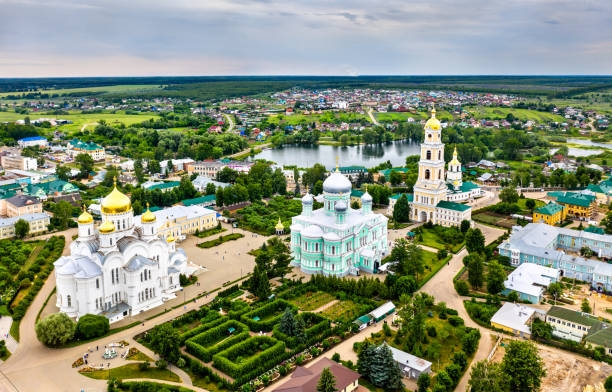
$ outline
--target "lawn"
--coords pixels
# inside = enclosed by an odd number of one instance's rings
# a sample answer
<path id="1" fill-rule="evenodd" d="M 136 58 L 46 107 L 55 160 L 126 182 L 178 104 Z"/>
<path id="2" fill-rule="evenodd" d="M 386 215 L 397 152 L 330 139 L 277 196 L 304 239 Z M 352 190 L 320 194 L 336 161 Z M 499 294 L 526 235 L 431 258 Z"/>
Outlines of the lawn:
<path id="1" fill-rule="evenodd" d="M 453 255 L 449 255 L 442 259 L 438 259 L 437 254 L 423 249 L 423 258 L 425 270 L 423 274 L 419 278 L 418 284 L 420 288 L 443 267 Z"/>
<path id="2" fill-rule="evenodd" d="M 522 212 L 522 214 L 527 215 L 531 215 L 532 211 L 526 206 L 526 201 L 530 199 L 529 198 L 520 198 L 517 203 L 520 208 L 521 208 Z M 535 201 L 535 205 L 534 209 L 545 205 L 546 204 L 544 201 L 535 199 L 531 199 Z"/>
<path id="3" fill-rule="evenodd" d="M 344 322 L 348 322 L 354 320 L 361 315 L 361 306 L 353 301 L 348 300 L 344 300 L 336 303 L 319 313 L 325 317 L 331 320 L 335 321 Z"/>
<path id="4" fill-rule="evenodd" d="M 131 363 L 120 367 L 103 370 L 97 370 L 92 372 L 82 373 L 85 376 L 95 379 L 99 379 L 106 380 L 110 378 L 115 378 L 119 380 L 128 379 L 146 378 L 151 379 L 156 379 L 176 382 L 180 382 L 180 378 L 174 373 L 166 369 L 160 369 L 152 367 L 147 370 L 143 371 L 139 369 L 139 363 Z"/>
<path id="5" fill-rule="evenodd" d="M 426 112 L 418 112 L 414 114 L 409 112 L 396 112 L 378 113 L 374 113 L 375 117 L 378 121 L 405 121 L 409 118 L 413 118 L 418 121 L 424 119 L 428 119 L 432 114 L 428 111 Z M 436 112 L 436 117 L 441 120 L 452 120 L 453 116 L 450 112 L 441 110 Z"/>
<path id="6" fill-rule="evenodd" d="M 436 233 L 435 227 L 430 229 L 423 226 L 421 226 L 422 232 L 422 240 L 417 243 L 440 250 L 449 247 L 452 253 L 458 253 L 464 245 L 464 241 L 456 244 L 452 244 L 445 241 Z"/>
<path id="7" fill-rule="evenodd" d="M 99 122 L 99 120 L 105 120 L 108 125 L 115 125 L 122 123 L 127 126 L 145 121 L 152 118 L 158 118 L 158 114 L 146 113 L 141 113 L 132 115 L 128 115 L 123 111 L 118 111 L 115 113 L 90 113 L 84 114 L 74 111 L 67 115 L 62 115 L 48 114 L 44 112 L 33 112 L 26 114 L 20 114 L 13 112 L 0 112 L 0 122 L 14 121 L 28 117 L 32 120 L 40 118 L 53 118 L 64 119 L 73 121 L 73 124 L 64 125 L 49 129 L 49 131 L 56 129 L 60 129 L 70 131 L 78 131 L 86 124 L 91 124 Z M 92 125 L 87 127 L 94 127 Z"/>
<path id="8" fill-rule="evenodd" d="M 231 233 L 233 234 L 222 235 L 218 237 L 215 239 L 207 241 L 197 244 L 197 246 L 204 249 L 209 248 L 220 245 L 226 242 L 239 239 L 244 237 L 244 235 L 240 233 Z"/>
<path id="9" fill-rule="evenodd" d="M 291 301 L 293 304 L 297 305 L 300 310 L 305 311 L 310 311 L 315 310 L 332 301 L 335 299 L 331 294 L 324 292 L 318 291 L 316 292 L 307 292 L 299 297 L 296 298 Z"/>
<path id="10" fill-rule="evenodd" d="M 517 225 L 517 220 L 508 216 L 497 214 L 493 212 L 489 211 L 484 211 L 486 212 L 479 213 L 471 217 L 475 220 L 475 221 L 494 226 L 505 228 L 511 228 Z"/>
<path id="11" fill-rule="evenodd" d="M 521 121 L 533 120 L 540 123 L 557 122 L 565 122 L 564 117 L 547 112 L 542 112 L 534 110 L 512 108 L 492 107 L 478 106 L 467 111 L 477 120 L 485 119 L 488 120 L 498 120 L 505 119 L 508 114 L 512 112 L 513 116 Z"/>

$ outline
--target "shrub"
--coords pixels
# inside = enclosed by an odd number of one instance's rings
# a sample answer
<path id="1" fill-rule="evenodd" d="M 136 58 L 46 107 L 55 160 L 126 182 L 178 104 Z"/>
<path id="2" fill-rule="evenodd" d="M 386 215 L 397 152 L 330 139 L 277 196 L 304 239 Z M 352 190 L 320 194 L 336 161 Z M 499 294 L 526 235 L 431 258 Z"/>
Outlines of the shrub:
<path id="1" fill-rule="evenodd" d="M 450 316 L 448 320 L 449 324 L 450 324 L 455 327 L 465 324 L 462 318 L 457 316 Z"/>
<path id="2" fill-rule="evenodd" d="M 75 337 L 84 340 L 93 338 L 105 335 L 110 329 L 109 320 L 105 317 L 91 314 L 86 314 L 79 319 L 76 325 Z"/>
<path id="3" fill-rule="evenodd" d="M 427 328 L 427 332 L 428 336 L 432 337 L 436 337 L 437 336 L 437 332 L 435 326 L 432 325 Z"/>
<path id="4" fill-rule="evenodd" d="M 58 346 L 64 344 L 73 338 L 76 327 L 76 325 L 73 320 L 68 317 L 65 313 L 56 313 L 48 316 L 37 322 L 35 328 L 38 339 L 44 344 L 48 346 Z"/>
<path id="5" fill-rule="evenodd" d="M 340 362 L 340 357 L 339 353 L 335 353 L 333 354 L 331 359 L 336 362 Z"/>
<path id="6" fill-rule="evenodd" d="M 184 342 L 192 337 L 197 335 L 229 320 L 226 316 L 224 316 L 215 319 L 209 322 L 192 329 L 181 334 L 179 340 L 180 345 L 186 344 Z"/>
<path id="7" fill-rule="evenodd" d="M 282 316 L 285 309 L 289 307 L 293 310 L 297 310 L 296 306 L 282 299 L 277 299 L 240 316 L 240 321 L 249 326 L 252 331 L 264 331 L 268 332 L 272 330 L 275 324 L 277 324 Z M 261 320 L 254 320 L 255 317 L 259 317 Z"/>
<path id="8" fill-rule="evenodd" d="M 166 369 L 168 365 L 167 361 L 163 359 L 160 359 L 155 362 L 157 368 L 162 369 Z"/>
<path id="9" fill-rule="evenodd" d="M 149 361 L 145 361 L 138 364 L 138 367 L 140 371 L 145 371 L 149 370 L 150 366 L 150 365 Z"/>
<path id="10" fill-rule="evenodd" d="M 246 339 L 250 336 L 248 329 L 245 325 L 234 320 L 230 320 L 226 322 L 197 335 L 186 341 L 186 351 L 205 362 L 210 362 L 214 354 L 224 350 Z M 229 335 L 228 330 L 230 327 L 235 329 L 234 335 L 226 339 L 223 338 Z"/>
<path id="11" fill-rule="evenodd" d="M 465 296 L 469 294 L 469 287 L 467 282 L 463 280 L 457 280 L 455 283 L 455 288 L 458 294 L 462 296 Z"/>

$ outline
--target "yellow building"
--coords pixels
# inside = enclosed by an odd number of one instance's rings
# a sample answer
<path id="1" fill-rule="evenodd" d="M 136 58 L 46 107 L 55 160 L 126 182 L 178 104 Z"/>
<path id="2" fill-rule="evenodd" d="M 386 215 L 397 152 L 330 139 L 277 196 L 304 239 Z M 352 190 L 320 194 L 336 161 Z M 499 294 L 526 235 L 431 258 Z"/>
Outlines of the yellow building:
<path id="1" fill-rule="evenodd" d="M 148 209 L 143 214 L 141 219 L 135 219 L 136 223 L 143 221 L 148 222 L 156 222 L 158 235 L 162 238 L 176 238 L 178 241 L 184 239 L 186 235 L 191 234 L 213 228 L 218 224 L 215 211 L 198 205 L 188 206 L 177 205 L 153 212 Z"/>
<path id="2" fill-rule="evenodd" d="M 7 217 L 14 217 L 38 213 L 42 213 L 43 210 L 42 203 L 37 197 L 19 194 L 4 200 L 3 201 L 6 207 L 5 213 Z"/>
<path id="3" fill-rule="evenodd" d="M 593 216 L 597 201 L 596 196 L 573 192 L 550 192 L 548 195 L 555 199 L 557 203 L 566 207 L 566 214 L 574 217 L 587 219 Z"/>
<path id="4" fill-rule="evenodd" d="M 563 205 L 552 202 L 546 205 L 535 209 L 533 213 L 533 223 L 545 223 L 549 225 L 559 225 L 566 219 L 567 215 L 567 207 Z"/>

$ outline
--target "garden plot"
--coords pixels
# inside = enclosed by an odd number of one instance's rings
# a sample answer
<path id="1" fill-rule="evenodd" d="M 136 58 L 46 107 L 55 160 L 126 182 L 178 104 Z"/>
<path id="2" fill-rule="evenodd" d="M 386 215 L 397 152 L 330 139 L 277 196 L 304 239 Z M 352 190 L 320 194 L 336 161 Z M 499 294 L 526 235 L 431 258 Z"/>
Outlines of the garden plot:
<path id="1" fill-rule="evenodd" d="M 320 313 L 321 315 L 334 321 L 341 322 L 346 322 L 351 321 L 355 319 L 361 315 L 361 306 L 353 301 L 348 300 L 344 300 L 338 302 L 327 308 Z"/>
<path id="2" fill-rule="evenodd" d="M 307 292 L 291 301 L 294 304 L 302 311 L 310 311 L 318 309 L 327 304 L 331 302 L 335 299 L 331 294 L 320 291 L 315 292 Z"/>

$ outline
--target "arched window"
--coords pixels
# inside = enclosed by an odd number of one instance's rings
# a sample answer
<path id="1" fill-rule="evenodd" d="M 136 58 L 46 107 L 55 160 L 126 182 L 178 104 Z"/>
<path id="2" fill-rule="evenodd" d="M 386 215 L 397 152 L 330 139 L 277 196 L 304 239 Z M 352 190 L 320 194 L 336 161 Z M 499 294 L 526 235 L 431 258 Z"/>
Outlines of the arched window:
<path id="1" fill-rule="evenodd" d="M 96 279 L 96 289 L 99 289 L 100 288 L 99 283 L 99 279 Z"/>
<path id="2" fill-rule="evenodd" d="M 441 151 L 438 151 L 438 160 L 442 159 L 441 158 Z"/>
<path id="3" fill-rule="evenodd" d="M 71 296 L 69 295 L 67 295 L 67 306 L 70 307 L 71 307 Z"/>
<path id="4" fill-rule="evenodd" d="M 151 270 L 148 270 L 148 279 L 151 279 Z"/>
<path id="5" fill-rule="evenodd" d="M 431 157 L 432 155 L 430 150 L 427 150 L 426 154 L 426 158 L 427 160 L 431 160 Z"/>
<path id="6" fill-rule="evenodd" d="M 332 255 L 335 254 L 335 246 L 332 246 L 331 249 L 331 253 Z"/>
<path id="7" fill-rule="evenodd" d="M 431 170 L 427 169 L 425 171 L 425 179 L 430 179 L 430 171 Z"/>
<path id="8" fill-rule="evenodd" d="M 438 179 L 441 179 L 442 177 L 441 170 L 439 170 Z"/>

